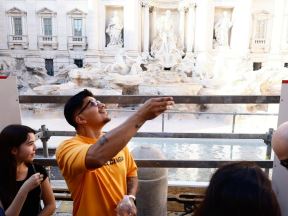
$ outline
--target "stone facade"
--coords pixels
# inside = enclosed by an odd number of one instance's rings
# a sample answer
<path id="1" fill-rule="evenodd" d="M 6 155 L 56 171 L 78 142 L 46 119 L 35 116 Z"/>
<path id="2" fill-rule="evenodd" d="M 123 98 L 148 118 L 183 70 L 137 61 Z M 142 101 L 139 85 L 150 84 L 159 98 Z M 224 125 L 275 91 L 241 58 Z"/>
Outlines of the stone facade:
<path id="1" fill-rule="evenodd" d="M 105 30 L 113 12 L 117 11 L 123 24 L 123 29 L 121 34 L 123 38 L 123 48 L 129 56 L 136 56 L 142 52 L 149 52 L 153 41 L 157 35 L 156 22 L 169 9 L 173 17 L 172 21 L 183 46 L 185 55 L 196 55 L 199 65 L 212 64 L 217 57 L 219 49 L 215 44 L 216 40 L 214 26 L 223 13 L 227 14 L 232 24 L 227 33 L 229 40 L 227 47 L 220 47 L 221 51 L 225 48 L 226 55 L 233 59 L 247 58 L 250 62 L 258 63 L 262 66 L 268 65 L 277 67 L 287 65 L 288 59 L 288 2 L 284 0 L 177 0 L 68 0 L 5 0 L 0 5 L 0 58 L 36 66 L 45 67 L 52 76 L 61 66 L 75 63 L 80 67 L 86 64 L 97 64 L 99 60 L 103 63 L 111 63 L 118 50 L 107 46 L 107 34 Z M 5 69 L 5 64 L 0 67 Z"/>

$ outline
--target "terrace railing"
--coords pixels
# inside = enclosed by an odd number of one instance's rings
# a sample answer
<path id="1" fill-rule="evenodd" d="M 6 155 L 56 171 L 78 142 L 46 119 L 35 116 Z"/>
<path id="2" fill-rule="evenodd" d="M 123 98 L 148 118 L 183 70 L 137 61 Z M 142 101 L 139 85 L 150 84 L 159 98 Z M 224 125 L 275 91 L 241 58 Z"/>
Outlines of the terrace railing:
<path id="1" fill-rule="evenodd" d="M 263 168 L 269 169 L 273 167 L 273 162 L 271 159 L 271 138 L 273 133 L 273 129 L 269 129 L 268 133 L 262 134 L 257 134 L 215 133 L 167 133 L 163 132 L 157 133 L 137 133 L 135 137 L 143 137 L 184 138 L 209 138 L 232 139 L 262 139 L 267 146 L 266 155 L 266 160 L 253 161 Z M 278 104 L 281 96 L 227 96 L 223 95 L 221 96 L 173 96 L 174 100 L 176 104 Z M 215 168 L 230 161 L 216 160 L 136 160 L 137 165 L 140 167 L 145 167 L 190 168 Z M 73 136 L 75 132 L 61 131 L 51 131 L 42 126 L 37 135 L 41 140 L 43 144 L 43 154 L 44 158 L 40 158 L 36 160 L 44 165 L 57 166 L 55 159 L 49 158 L 48 141 L 51 136 Z M 155 96 L 97 96 L 97 99 L 107 104 L 119 104 L 120 106 L 132 104 L 138 104 L 143 103 L 148 99 Z M 35 103 L 57 103 L 62 104 L 66 102 L 70 96 L 19 96 L 19 102 L 28 104 Z M 237 115 L 236 112 L 233 116 Z"/>

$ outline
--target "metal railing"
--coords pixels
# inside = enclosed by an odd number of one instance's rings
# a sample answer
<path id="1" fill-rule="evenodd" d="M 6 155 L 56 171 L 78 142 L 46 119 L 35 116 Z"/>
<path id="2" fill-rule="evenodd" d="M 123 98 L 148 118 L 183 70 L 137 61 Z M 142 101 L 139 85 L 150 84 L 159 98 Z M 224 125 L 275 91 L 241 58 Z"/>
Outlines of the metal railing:
<path id="1" fill-rule="evenodd" d="M 271 144 L 273 129 L 269 129 L 268 133 L 262 134 L 246 134 L 208 133 L 154 133 L 140 132 L 135 135 L 135 137 L 154 137 L 161 138 L 197 138 L 220 139 L 262 139 L 266 145 L 266 160 L 256 160 L 252 162 L 257 163 L 260 167 L 265 168 L 265 171 L 268 175 L 269 169 L 273 167 L 273 161 L 271 161 Z M 176 168 L 215 168 L 220 166 L 226 163 L 231 162 L 231 160 L 166 160 L 144 159 L 145 160 L 136 159 L 135 161 L 138 167 Z M 43 124 L 41 128 L 35 136 L 42 141 L 43 147 L 43 158 L 36 158 L 35 161 L 45 166 L 57 166 L 57 163 L 55 159 L 49 157 L 48 140 L 53 136 L 74 136 L 76 132 L 70 131 L 51 131 L 46 128 Z M 49 152 L 55 155 L 55 149 Z"/>
<path id="2" fill-rule="evenodd" d="M 157 133 L 137 133 L 135 137 L 151 137 L 174 138 L 208 138 L 231 139 L 262 139 L 267 146 L 266 155 L 267 160 L 253 161 L 266 170 L 273 167 L 273 161 L 271 161 L 271 140 L 273 129 L 269 129 L 268 133 L 262 134 L 239 134 L 233 133 L 229 134 L 225 133 L 224 134 L 218 133 L 167 133 L 163 132 Z M 244 104 L 248 103 L 255 104 L 278 104 L 281 96 L 173 96 L 175 103 L 189 104 L 193 103 L 200 104 Z M 230 162 L 229 161 L 209 160 L 136 160 L 137 165 L 140 167 L 145 167 L 190 168 L 213 168 L 218 167 L 224 163 Z M 43 125 L 36 136 L 41 139 L 43 146 L 43 152 L 44 158 L 39 158 L 35 160 L 45 165 L 57 166 L 55 159 L 47 158 L 49 157 L 48 142 L 51 136 L 73 136 L 76 132 L 62 131 L 50 131 Z M 97 96 L 97 99 L 105 103 L 110 103 L 122 105 L 142 103 L 152 96 Z M 65 103 L 71 96 L 20 96 L 19 99 L 20 103 Z M 234 118 L 237 114 L 232 112 Z"/>

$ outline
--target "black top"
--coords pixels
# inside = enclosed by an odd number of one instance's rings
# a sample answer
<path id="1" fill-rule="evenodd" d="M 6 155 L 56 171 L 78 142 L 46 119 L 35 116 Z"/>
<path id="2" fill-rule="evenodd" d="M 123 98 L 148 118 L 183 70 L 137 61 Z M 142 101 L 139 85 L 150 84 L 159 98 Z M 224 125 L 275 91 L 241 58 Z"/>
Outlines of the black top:
<path id="1" fill-rule="evenodd" d="M 42 209 L 40 203 L 41 190 L 40 186 L 36 187 L 36 188 L 29 192 L 25 202 L 19 215 L 20 216 L 37 216 Z M 41 165 L 34 164 L 34 167 L 33 166 L 33 165 L 29 164 L 28 167 L 28 172 L 27 176 L 24 180 L 20 181 L 16 181 L 17 191 L 18 191 L 23 184 L 29 177 L 38 172 L 44 176 L 43 181 L 48 177 L 47 172 L 44 167 L 40 166 Z"/>

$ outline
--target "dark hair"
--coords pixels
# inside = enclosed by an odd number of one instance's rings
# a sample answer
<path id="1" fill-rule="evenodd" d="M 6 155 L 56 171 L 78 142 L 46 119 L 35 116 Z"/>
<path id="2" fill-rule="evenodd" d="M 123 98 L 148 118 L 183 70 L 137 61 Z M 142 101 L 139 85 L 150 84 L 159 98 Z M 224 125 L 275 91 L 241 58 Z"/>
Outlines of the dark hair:
<path id="1" fill-rule="evenodd" d="M 77 128 L 77 124 L 75 121 L 75 112 L 80 109 L 83 105 L 84 98 L 89 97 L 93 97 L 93 93 L 86 89 L 85 89 L 84 90 L 71 97 L 66 103 L 64 109 L 64 115 L 67 122 L 75 128 Z"/>
<path id="2" fill-rule="evenodd" d="M 0 182 L 0 199 L 3 205 L 4 209 L 7 209 L 13 200 L 16 195 L 17 191 L 16 185 L 16 181 L 17 163 L 15 157 L 11 153 L 13 147 L 18 147 L 26 141 L 29 133 L 36 133 L 33 129 L 27 126 L 22 125 L 18 125 L 10 125 L 6 127 L 1 131 L 0 136 L 0 171 L 1 175 Z"/>
<path id="3" fill-rule="evenodd" d="M 217 170 L 212 177 L 209 185 L 207 189 L 205 197 L 199 208 L 196 212 L 195 216 L 244 216 L 281 216 L 279 205 L 272 189 L 271 182 L 262 170 L 256 164 L 248 162 L 236 162 L 225 165 Z"/>

